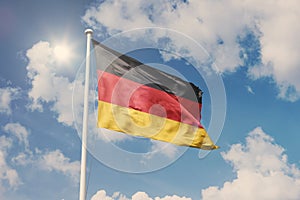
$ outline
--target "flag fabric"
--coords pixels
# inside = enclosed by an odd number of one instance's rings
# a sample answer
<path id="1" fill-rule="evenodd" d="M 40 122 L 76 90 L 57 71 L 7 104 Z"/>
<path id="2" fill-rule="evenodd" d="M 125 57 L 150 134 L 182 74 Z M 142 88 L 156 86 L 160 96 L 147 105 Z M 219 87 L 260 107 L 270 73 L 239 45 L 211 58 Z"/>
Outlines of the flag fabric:
<path id="1" fill-rule="evenodd" d="M 210 150 L 218 148 L 211 140 L 206 131 L 201 124 L 202 91 L 195 85 L 180 78 L 144 64 L 131 57 L 122 54 L 107 47 L 93 39 L 98 78 L 98 119 L 97 123 L 98 127 L 104 128 L 125 133 L 131 135 L 144 137 L 180 145 Z"/>

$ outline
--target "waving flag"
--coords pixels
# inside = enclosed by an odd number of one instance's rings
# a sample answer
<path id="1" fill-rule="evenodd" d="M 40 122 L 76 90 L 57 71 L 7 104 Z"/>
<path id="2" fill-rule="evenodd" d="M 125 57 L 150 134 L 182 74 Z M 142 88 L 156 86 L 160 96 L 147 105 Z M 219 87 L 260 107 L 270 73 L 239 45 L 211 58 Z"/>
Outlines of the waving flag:
<path id="1" fill-rule="evenodd" d="M 94 40 L 93 39 L 94 50 L 96 58 L 97 71 L 98 75 L 98 120 L 97 125 L 100 127 L 124 133 L 131 135 L 144 137 L 171 143 L 183 146 L 187 146 L 209 150 L 218 148 L 212 141 L 200 122 L 201 118 L 202 95 L 202 91 L 196 86 L 175 76 L 146 65 L 130 57 L 115 51 Z"/>

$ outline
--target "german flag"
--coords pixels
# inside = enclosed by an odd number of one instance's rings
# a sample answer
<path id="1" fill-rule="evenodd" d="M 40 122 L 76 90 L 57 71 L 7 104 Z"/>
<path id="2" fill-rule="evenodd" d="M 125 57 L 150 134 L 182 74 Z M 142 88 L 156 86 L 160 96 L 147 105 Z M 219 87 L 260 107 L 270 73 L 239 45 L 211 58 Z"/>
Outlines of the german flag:
<path id="1" fill-rule="evenodd" d="M 131 135 L 144 137 L 171 143 L 178 145 L 210 150 L 218 148 L 211 140 L 209 136 L 201 124 L 202 91 L 192 83 L 183 80 L 175 76 L 149 66 L 143 64 L 135 59 L 115 51 L 94 40 L 93 41 L 94 49 L 96 60 L 98 79 L 98 127 L 104 128 L 125 133 Z"/>

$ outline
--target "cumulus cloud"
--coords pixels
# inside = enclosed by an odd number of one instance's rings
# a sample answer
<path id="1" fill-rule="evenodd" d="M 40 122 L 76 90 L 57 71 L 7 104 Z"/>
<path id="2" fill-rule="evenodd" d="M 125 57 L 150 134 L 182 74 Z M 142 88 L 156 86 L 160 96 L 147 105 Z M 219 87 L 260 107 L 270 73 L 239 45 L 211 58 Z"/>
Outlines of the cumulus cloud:
<path id="1" fill-rule="evenodd" d="M 136 28 L 151 27 L 157 26 L 169 28 L 183 33 L 191 37 L 204 46 L 217 65 L 220 72 L 233 72 L 238 68 L 245 65 L 245 58 L 254 55 L 245 55 L 240 58 L 244 48 L 249 48 L 249 46 L 241 46 L 239 42 L 238 38 L 243 38 L 248 31 L 259 40 L 258 47 L 259 48 L 257 58 L 259 61 L 249 68 L 249 76 L 255 79 L 267 76 L 271 77 L 277 84 L 279 92 L 278 97 L 292 101 L 299 99 L 300 95 L 299 67 L 300 59 L 298 55 L 300 51 L 300 40 L 297 34 L 300 32 L 300 26 L 297 26 L 300 15 L 300 11 L 297 0 L 285 1 L 269 0 L 271 1 L 249 0 L 243 1 L 235 0 L 207 1 L 209 0 L 199 1 L 195 0 L 185 1 L 177 0 L 169 1 L 165 0 L 151 1 L 146 2 L 141 0 L 129 1 L 109 0 L 90 7 L 82 18 L 87 25 L 100 32 L 100 35 L 107 37 L 115 33 Z M 193 51 L 182 51 L 183 43 L 179 40 L 174 39 L 173 45 L 167 44 L 171 47 L 172 52 L 182 53 L 183 52 L 188 53 Z M 158 35 L 154 42 L 160 43 L 161 35 Z M 134 36 L 144 38 L 144 34 Z M 113 14 L 110 10 L 114 10 Z"/>
<path id="2" fill-rule="evenodd" d="M 75 184 L 79 183 L 79 178 L 80 162 L 78 161 L 73 161 L 61 152 L 62 151 L 58 149 L 51 151 L 44 151 L 39 149 L 35 149 L 35 151 L 19 152 L 19 154 L 11 159 L 11 160 L 15 165 L 20 166 L 31 166 L 36 168 L 39 170 L 50 172 L 59 173 L 69 178 L 70 178 L 71 182 Z"/>
<path id="3" fill-rule="evenodd" d="M 249 133 L 248 137 L 246 139 L 246 144 L 236 144 L 232 145 L 229 151 L 222 154 L 223 158 L 231 164 L 236 172 L 237 176 L 234 180 L 225 182 L 222 187 L 212 186 L 206 189 L 202 190 L 202 200 L 219 199 L 243 199 L 247 200 L 258 199 L 270 199 L 274 200 L 287 199 L 300 199 L 300 170 L 293 164 L 288 163 L 287 155 L 284 152 L 284 148 L 274 143 L 274 139 L 263 131 L 262 128 L 258 127 Z"/>
<path id="4" fill-rule="evenodd" d="M 43 103 L 49 103 L 51 110 L 57 114 L 57 121 L 69 126 L 73 126 L 72 103 L 72 95 L 74 82 L 71 81 L 66 74 L 69 69 L 67 65 L 63 65 L 59 64 L 59 60 L 55 53 L 55 47 L 51 47 L 50 42 L 40 41 L 32 46 L 32 48 L 27 50 L 26 55 L 28 60 L 27 71 L 27 75 L 29 79 L 32 86 L 28 94 L 32 102 L 28 107 L 33 110 L 43 111 Z M 79 95 L 76 97 L 83 97 Z"/>
<path id="5" fill-rule="evenodd" d="M 289 99 L 287 100 L 294 101 L 300 98 L 300 82 L 298 78 L 300 74 L 299 69 L 300 59 L 298 55 L 300 48 L 298 44 L 300 40 L 296 33 L 300 31 L 300 26 L 296 25 L 300 15 L 300 11 L 297 0 L 293 0 L 288 2 L 280 1 L 261 2 L 261 1 L 246 2 L 246 5 L 252 14 L 259 17 L 259 28 L 262 33 L 261 44 L 262 59 L 264 66 L 257 66 L 250 70 L 250 74 L 255 78 L 270 76 L 275 80 L 279 88 L 279 97 Z"/>
<path id="6" fill-rule="evenodd" d="M 236 16 L 243 16 L 242 11 L 236 10 L 231 3 L 226 3 L 226 7 L 222 7 L 222 3 L 212 3 L 209 1 L 189 1 L 187 4 L 179 0 L 173 1 L 162 0 L 145 2 L 140 0 L 135 2 L 127 1 L 106 1 L 99 5 L 91 8 L 87 10 L 83 19 L 87 24 L 97 30 L 104 31 L 111 35 L 117 32 L 129 30 L 135 28 L 152 27 L 157 26 L 169 28 L 181 32 L 194 39 L 205 47 L 211 55 L 218 59 L 220 70 L 234 70 L 241 61 L 239 57 L 239 48 L 235 41 L 238 33 L 244 25 L 239 23 L 232 23 Z M 185 54 L 192 53 L 191 49 L 183 49 L 187 46 L 178 38 L 171 38 L 172 42 L 168 44 L 167 49 L 180 55 L 185 52 Z M 114 13 L 119 17 L 110 18 L 107 14 L 112 9 L 116 11 Z M 163 35 L 156 35 L 160 38 L 155 38 L 154 42 L 160 43 Z M 207 10 L 214 10 L 214 13 L 223 13 L 223 15 L 214 15 Z M 227 9 L 233 9 L 235 12 L 228 12 Z M 139 35 L 139 37 L 145 37 L 145 35 Z M 224 45 L 220 45 L 221 39 Z M 222 24 L 222 26 L 217 25 Z"/>
<path id="7" fill-rule="evenodd" d="M 22 125 L 19 123 L 9 123 L 5 125 L 3 129 L 4 129 L 5 132 L 10 133 L 16 137 L 18 139 L 19 143 L 20 144 L 24 144 L 26 150 L 29 150 L 29 146 L 28 137 L 29 133 L 27 129 Z"/>
<path id="8" fill-rule="evenodd" d="M 107 196 L 106 191 L 102 190 L 98 191 L 97 192 L 94 196 L 93 194 L 93 197 L 90 199 L 93 200 L 113 200 L 113 198 L 109 196 Z M 117 197 L 114 195 L 113 195 L 113 196 Z"/>
<path id="9" fill-rule="evenodd" d="M 79 180 L 79 175 L 80 161 L 72 161 L 67 157 L 59 150 L 47 151 L 40 150 L 36 147 L 35 151 L 31 151 L 31 150 L 28 138 L 30 131 L 26 127 L 19 123 L 9 123 L 4 125 L 2 129 L 4 132 L 9 133 L 7 136 L 1 136 L 0 139 L 0 197 L 5 194 L 8 189 L 18 189 L 18 187 L 22 182 L 17 170 L 19 168 L 14 168 L 11 166 L 18 167 L 33 167 L 36 169 L 50 172 L 54 172 L 61 173 L 65 176 L 70 178 L 73 183 L 77 184 Z M 13 156 L 7 156 L 9 155 L 15 155 Z"/>
<path id="10" fill-rule="evenodd" d="M 0 138 L 0 196 L 5 194 L 4 193 L 9 189 L 17 189 L 20 184 L 22 184 L 22 182 L 16 169 L 15 169 L 10 165 L 9 152 L 10 150 L 13 146 L 15 139 L 17 139 L 19 144 L 25 146 L 25 149 L 29 148 L 29 144 L 27 138 L 29 133 L 25 128 L 25 127 L 18 123 L 8 123 L 3 127 L 3 131 L 11 134 L 7 136 L 2 135 Z"/>
<path id="11" fill-rule="evenodd" d="M 43 169 L 49 171 L 53 171 L 60 172 L 67 176 L 71 177 L 74 181 L 76 184 L 79 180 L 79 176 L 80 162 L 78 161 L 70 161 L 70 158 L 66 157 L 60 150 L 54 150 L 56 151 L 51 151 L 46 153 L 41 156 L 38 162 L 41 169 Z"/>
<path id="12" fill-rule="evenodd" d="M 151 140 L 152 145 L 151 146 L 150 152 L 148 152 L 145 156 L 145 158 L 149 159 L 153 157 L 155 154 L 159 154 L 161 153 L 166 156 L 166 157 L 171 159 L 176 157 L 175 156 L 178 154 L 178 147 L 177 147 L 174 145 L 169 143 L 163 142 L 156 140 Z"/>
<path id="13" fill-rule="evenodd" d="M 157 197 L 151 198 L 147 193 L 140 191 L 133 194 L 131 198 L 128 198 L 124 195 L 119 192 L 115 192 L 112 196 L 107 195 L 106 191 L 104 190 L 100 190 L 90 199 L 93 200 L 191 200 L 191 198 L 184 197 L 180 197 L 176 195 L 161 197 Z"/>
<path id="14" fill-rule="evenodd" d="M 10 115 L 12 113 L 11 106 L 11 102 L 16 99 L 18 98 L 20 90 L 19 88 L 5 87 L 7 88 L 0 88 L 0 113 L 6 113 L 4 114 Z"/>
<path id="15" fill-rule="evenodd" d="M 11 167 L 7 161 L 8 150 L 12 147 L 12 141 L 10 138 L 3 136 L 1 136 L 0 139 L 0 197 L 3 196 L 4 196 L 5 191 L 9 189 L 16 189 L 22 182 L 16 170 Z"/>

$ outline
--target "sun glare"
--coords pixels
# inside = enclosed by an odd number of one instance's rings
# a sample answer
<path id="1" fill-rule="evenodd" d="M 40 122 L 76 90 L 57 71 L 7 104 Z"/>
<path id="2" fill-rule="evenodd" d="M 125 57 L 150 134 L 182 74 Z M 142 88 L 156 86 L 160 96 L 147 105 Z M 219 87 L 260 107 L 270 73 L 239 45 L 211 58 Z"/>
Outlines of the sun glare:
<path id="1" fill-rule="evenodd" d="M 58 62 L 61 62 L 65 63 L 69 61 L 71 57 L 71 52 L 69 48 L 65 45 L 57 45 L 54 49 L 54 55 Z"/>

